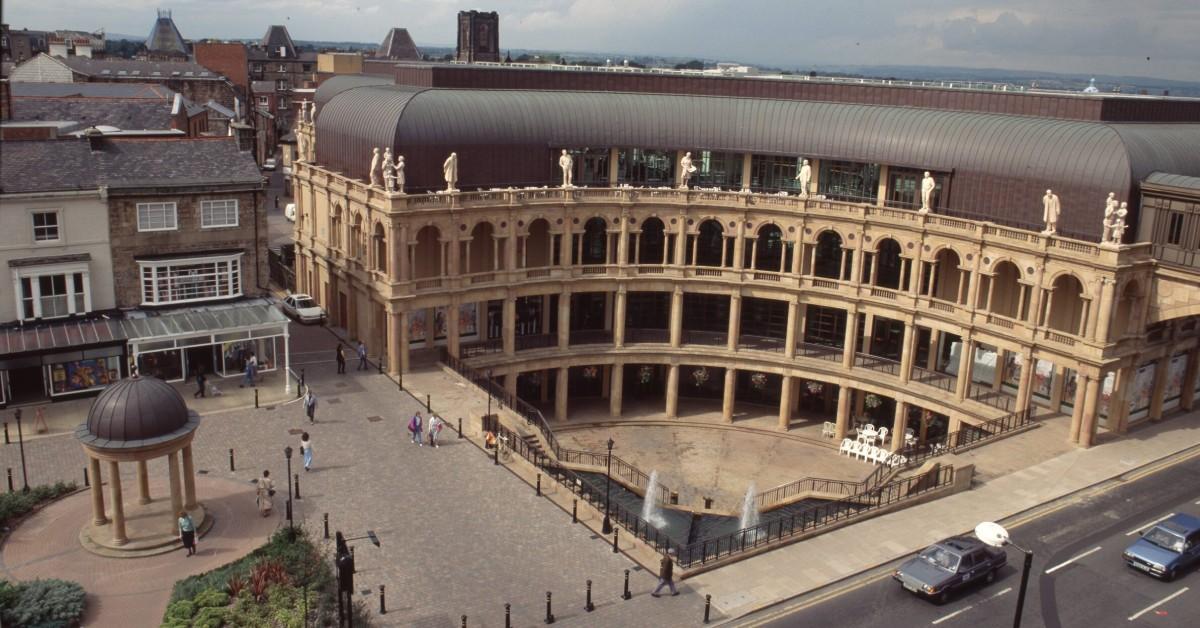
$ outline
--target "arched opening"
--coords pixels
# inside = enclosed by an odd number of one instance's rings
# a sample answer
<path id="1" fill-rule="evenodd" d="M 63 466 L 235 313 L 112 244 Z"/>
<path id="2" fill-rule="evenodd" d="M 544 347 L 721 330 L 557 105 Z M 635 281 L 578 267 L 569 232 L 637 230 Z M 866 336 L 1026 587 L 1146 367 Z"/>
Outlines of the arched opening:
<path id="1" fill-rule="evenodd" d="M 878 241 L 876 250 L 873 254 L 872 269 L 874 276 L 873 285 L 898 290 L 901 286 L 902 270 L 901 247 L 897 241 L 888 238 Z"/>
<path id="2" fill-rule="evenodd" d="M 1112 325 L 1112 331 L 1108 340 L 1116 341 L 1128 334 L 1135 333 L 1137 323 L 1136 319 L 1141 305 L 1140 287 L 1137 281 L 1129 281 L 1121 291 L 1121 295 L 1116 304 L 1116 310 Z"/>
<path id="3" fill-rule="evenodd" d="M 473 273 L 490 272 L 496 270 L 498 261 L 496 243 L 493 236 L 494 230 L 491 224 L 487 222 L 479 222 L 471 231 L 470 240 L 463 243 L 464 272 Z"/>
<path id="4" fill-rule="evenodd" d="M 388 263 L 387 242 L 384 228 L 381 223 L 376 223 L 374 229 L 373 238 L 373 245 L 374 257 L 372 267 L 376 270 L 384 273 L 388 273 Z"/>
<path id="5" fill-rule="evenodd" d="M 1024 304 L 1024 287 L 1019 282 L 1020 272 L 1016 265 L 1007 261 L 1001 261 L 995 267 L 988 286 L 988 311 L 994 314 L 1014 319 L 1023 318 L 1020 314 Z"/>
<path id="6" fill-rule="evenodd" d="M 423 228 L 418 232 L 412 267 L 414 279 L 418 279 L 443 276 L 442 264 L 442 245 L 440 241 L 440 232 L 437 227 L 430 225 Z"/>
<path id="7" fill-rule="evenodd" d="M 1086 302 L 1082 296 L 1083 290 L 1081 282 L 1072 274 L 1062 274 L 1054 280 L 1047 313 L 1045 324 L 1052 329 L 1073 335 L 1082 335 L 1084 321 L 1086 313 Z"/>
<path id="8" fill-rule="evenodd" d="M 637 241 L 637 250 L 635 258 L 637 264 L 666 264 L 666 246 L 665 225 L 658 217 L 650 217 L 643 222 L 640 234 Z"/>
<path id="9" fill-rule="evenodd" d="M 578 264 L 607 264 L 607 224 L 604 218 L 596 217 L 587 221 L 580 239 L 580 247 L 578 253 Z"/>
<path id="10" fill-rule="evenodd" d="M 348 254 L 351 258 L 357 259 L 361 258 L 363 252 L 362 241 L 362 215 L 355 213 L 352 219 L 349 240 L 347 244 Z"/>
<path id="11" fill-rule="evenodd" d="M 777 225 L 767 224 L 759 229 L 756 242 L 753 246 L 753 268 L 757 270 L 784 272 L 785 244 L 782 231 Z"/>
<path id="12" fill-rule="evenodd" d="M 332 248 L 338 249 L 342 248 L 342 239 L 341 235 L 343 218 L 342 215 L 342 209 L 339 205 L 335 205 L 333 212 L 330 219 L 330 226 L 329 243 Z"/>
<path id="13" fill-rule="evenodd" d="M 953 249 L 946 248 L 939 251 L 935 257 L 935 264 L 930 271 L 932 286 L 928 293 L 933 297 L 945 301 L 957 303 L 961 302 L 960 296 L 963 290 L 963 277 L 965 273 L 959 267 L 961 262 L 957 253 Z"/>
<path id="14" fill-rule="evenodd" d="M 834 231 L 828 230 L 819 234 L 814 248 L 813 271 L 814 276 L 834 279 L 838 279 L 842 277 L 843 257 L 845 252 L 842 246 L 842 238 Z"/>
<path id="15" fill-rule="evenodd" d="M 722 226 L 715 220 L 709 219 L 700 224 L 697 233 L 693 241 L 693 258 L 695 266 L 713 266 L 718 267 L 722 265 L 725 246 Z"/>
<path id="16" fill-rule="evenodd" d="M 527 236 L 524 243 L 523 264 L 524 268 L 539 268 L 551 265 L 552 238 L 550 232 L 550 226 L 547 220 L 539 218 L 530 223 Z"/>

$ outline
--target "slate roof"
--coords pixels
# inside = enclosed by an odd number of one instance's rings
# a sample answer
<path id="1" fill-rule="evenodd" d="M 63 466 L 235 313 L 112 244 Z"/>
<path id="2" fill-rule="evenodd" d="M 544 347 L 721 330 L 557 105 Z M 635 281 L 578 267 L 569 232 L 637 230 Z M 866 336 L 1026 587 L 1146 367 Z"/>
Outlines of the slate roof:
<path id="1" fill-rule="evenodd" d="M 403 28 L 391 28 L 378 49 L 376 55 L 376 59 L 403 60 L 411 60 L 418 61 L 422 59 L 421 54 L 407 30 Z"/>
<path id="2" fill-rule="evenodd" d="M 285 26 L 281 25 L 271 25 L 266 32 L 261 40 L 260 44 L 268 53 L 271 57 L 277 57 L 280 47 L 286 48 L 287 54 L 282 56 L 289 58 L 296 58 L 296 47 Z"/>
<path id="3" fill-rule="evenodd" d="M 122 130 L 157 130 L 173 128 L 170 102 L 143 100 L 67 98 L 12 98 L 12 121 L 69 121 L 77 123 L 65 133 L 93 126 L 112 126 Z"/>
<path id="4" fill-rule="evenodd" d="M 186 61 L 157 61 L 130 59 L 97 59 L 75 56 L 54 58 L 64 63 L 74 71 L 87 76 L 114 78 L 126 78 L 136 80 L 171 78 L 187 80 L 215 80 L 223 77 L 218 73 L 194 62 Z"/>
<path id="5" fill-rule="evenodd" d="M 38 97 L 57 98 L 74 97 L 140 99 L 159 100 L 169 102 L 174 95 L 173 91 L 159 84 L 151 83 L 114 83 L 98 82 L 64 83 L 14 82 L 10 84 L 12 97 Z"/>
<path id="6" fill-rule="evenodd" d="M 262 80 L 251 81 L 251 91 L 254 93 L 270 93 L 275 91 L 275 85 L 274 81 Z"/>
<path id="7" fill-rule="evenodd" d="M 189 50 L 188 46 L 173 20 L 169 12 L 159 11 L 157 20 L 145 42 L 147 49 L 152 52 L 165 52 L 182 54 L 186 55 Z"/>
<path id="8" fill-rule="evenodd" d="M 190 139 L 101 139 L 99 150 L 91 151 L 88 140 L 6 141 L 0 153 L 0 193 L 14 193 L 94 189 L 103 185 L 115 190 L 133 188 L 236 184 L 261 186 L 264 182 L 250 152 L 239 151 L 235 138 L 215 137 Z"/>
<path id="9" fill-rule="evenodd" d="M 1182 175 L 1156 171 L 1147 176 L 1142 183 L 1162 187 L 1166 187 L 1177 188 L 1196 192 L 1200 192 L 1200 177 Z"/>

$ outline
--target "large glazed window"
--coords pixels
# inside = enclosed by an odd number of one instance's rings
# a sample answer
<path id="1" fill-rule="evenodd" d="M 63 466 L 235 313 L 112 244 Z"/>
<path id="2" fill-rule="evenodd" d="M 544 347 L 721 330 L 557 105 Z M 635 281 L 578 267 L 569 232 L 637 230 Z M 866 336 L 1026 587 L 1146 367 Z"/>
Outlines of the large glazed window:
<path id="1" fill-rule="evenodd" d="M 209 200 L 201 201 L 201 228 L 234 227 L 238 226 L 238 201 L 234 199 L 224 199 L 222 200 Z"/>
<path id="2" fill-rule="evenodd" d="M 177 217 L 176 204 L 172 202 L 158 202 L 154 203 L 137 203 L 138 232 L 172 230 L 177 229 Z"/>
<path id="3" fill-rule="evenodd" d="M 242 253 L 232 255 L 156 261 L 139 261 L 142 279 L 143 305 L 157 305 L 212 300 L 238 296 L 242 295 L 240 264 Z"/>

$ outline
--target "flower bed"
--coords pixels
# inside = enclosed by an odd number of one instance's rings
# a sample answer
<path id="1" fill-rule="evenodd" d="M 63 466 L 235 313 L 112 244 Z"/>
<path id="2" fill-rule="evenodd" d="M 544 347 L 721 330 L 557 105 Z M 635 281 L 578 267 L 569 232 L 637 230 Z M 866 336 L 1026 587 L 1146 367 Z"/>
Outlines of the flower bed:
<path id="1" fill-rule="evenodd" d="M 275 533 L 269 542 L 243 558 L 208 572 L 181 580 L 176 583 L 162 623 L 163 628 L 218 628 L 222 626 L 268 626 L 291 627 L 335 625 L 336 621 L 336 582 L 331 565 L 324 552 L 299 528 L 294 535 L 286 528 Z M 355 603 L 355 625 L 370 626 L 362 600 Z"/>
<path id="2" fill-rule="evenodd" d="M 45 503 L 71 493 L 78 489 L 74 482 L 66 483 L 60 482 L 52 485 L 42 485 L 31 488 L 28 492 L 22 491 L 0 494 L 0 540 L 4 537 L 12 526 L 16 524 L 22 517 L 32 512 Z"/>
<path id="3" fill-rule="evenodd" d="M 84 590 L 78 583 L 55 579 L 40 579 L 32 581 L 12 583 L 0 580 L 0 625 L 17 627 L 28 626 L 68 628 L 78 626 L 85 609 L 86 597 Z"/>

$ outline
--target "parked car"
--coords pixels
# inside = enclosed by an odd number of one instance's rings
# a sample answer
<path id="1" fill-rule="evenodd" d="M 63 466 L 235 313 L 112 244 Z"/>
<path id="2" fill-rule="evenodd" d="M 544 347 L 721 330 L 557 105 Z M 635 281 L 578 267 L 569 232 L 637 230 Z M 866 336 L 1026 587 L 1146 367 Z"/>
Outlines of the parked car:
<path id="1" fill-rule="evenodd" d="M 285 207 L 284 214 L 285 212 L 285 218 L 290 221 L 295 222 L 296 218 L 296 203 L 288 203 Z"/>
<path id="2" fill-rule="evenodd" d="M 1139 538 L 1123 552 L 1123 557 L 1127 565 L 1166 581 L 1172 580 L 1185 569 L 1200 562 L 1200 517 L 1185 513 L 1178 513 L 1142 532 Z"/>
<path id="3" fill-rule="evenodd" d="M 308 294 L 299 293 L 289 295 L 282 300 L 281 308 L 284 313 L 304 323 L 315 322 L 323 322 L 327 317 L 326 313 Z"/>
<path id="4" fill-rule="evenodd" d="M 954 592 L 971 583 L 981 580 L 991 584 L 998 570 L 1007 563 L 1007 555 L 1004 550 L 990 547 L 971 537 L 952 537 L 930 546 L 902 565 L 892 575 L 906 590 L 942 603 L 947 602 Z"/>
<path id="5" fill-rule="evenodd" d="M 277 168 L 277 162 L 275 158 L 268 158 L 264 160 L 262 166 L 262 170 L 273 171 Z"/>

